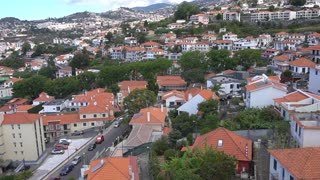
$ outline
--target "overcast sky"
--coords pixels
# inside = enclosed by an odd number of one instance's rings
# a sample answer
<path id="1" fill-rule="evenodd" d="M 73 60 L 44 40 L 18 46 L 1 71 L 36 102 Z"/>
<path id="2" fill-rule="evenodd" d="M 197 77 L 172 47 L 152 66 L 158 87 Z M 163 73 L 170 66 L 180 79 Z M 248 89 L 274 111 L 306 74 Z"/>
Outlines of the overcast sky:
<path id="1" fill-rule="evenodd" d="M 104 12 L 108 10 L 112 10 L 122 6 L 123 7 L 128 7 L 145 6 L 157 3 L 179 3 L 184 0 L 0 0 L 0 18 L 9 17 L 14 17 L 18 18 L 22 20 L 30 20 L 45 19 L 49 17 L 55 17 L 59 18 L 76 12 L 90 11 L 91 12 Z"/>

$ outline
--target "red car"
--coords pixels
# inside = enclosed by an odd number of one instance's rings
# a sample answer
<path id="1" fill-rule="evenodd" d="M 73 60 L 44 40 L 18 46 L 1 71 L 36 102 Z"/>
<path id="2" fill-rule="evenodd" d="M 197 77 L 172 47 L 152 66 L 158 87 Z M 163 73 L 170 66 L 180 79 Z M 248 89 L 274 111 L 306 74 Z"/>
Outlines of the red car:
<path id="1" fill-rule="evenodd" d="M 68 146 L 67 145 L 59 144 L 60 143 L 56 144 L 54 148 L 59 150 L 63 150 L 68 149 Z"/>
<path id="2" fill-rule="evenodd" d="M 96 140 L 95 143 L 97 144 L 101 144 L 104 140 L 104 136 L 103 135 L 99 135 Z"/>

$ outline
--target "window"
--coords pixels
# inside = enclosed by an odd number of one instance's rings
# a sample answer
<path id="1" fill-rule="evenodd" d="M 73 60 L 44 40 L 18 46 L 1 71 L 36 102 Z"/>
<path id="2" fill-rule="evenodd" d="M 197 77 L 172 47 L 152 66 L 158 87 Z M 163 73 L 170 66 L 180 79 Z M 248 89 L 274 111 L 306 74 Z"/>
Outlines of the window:
<path id="1" fill-rule="evenodd" d="M 275 158 L 273 164 L 273 169 L 276 170 L 277 170 L 277 162 Z"/>
<path id="2" fill-rule="evenodd" d="M 315 73 L 315 75 L 318 75 L 318 70 L 316 70 Z"/>
<path id="3" fill-rule="evenodd" d="M 290 180 L 294 180 L 294 179 L 290 174 Z"/>
<path id="4" fill-rule="evenodd" d="M 95 123 L 93 122 L 92 121 L 91 126 L 95 126 Z"/>
<path id="5" fill-rule="evenodd" d="M 15 134 L 13 132 L 12 134 L 13 138 L 15 138 Z"/>
<path id="6" fill-rule="evenodd" d="M 83 103 L 80 103 L 81 106 L 83 106 Z"/>
<path id="7" fill-rule="evenodd" d="M 301 127 L 299 127 L 299 138 L 301 135 Z"/>
<path id="8" fill-rule="evenodd" d="M 60 128 L 60 124 L 56 124 L 56 129 L 59 130 Z"/>
<path id="9" fill-rule="evenodd" d="M 222 147 L 223 145 L 223 140 L 219 139 L 221 140 L 218 140 L 218 147 Z"/>
<path id="10" fill-rule="evenodd" d="M 72 106 L 74 106 L 74 103 L 71 103 Z"/>
<path id="11" fill-rule="evenodd" d="M 74 123 L 74 127 L 77 127 L 77 123 Z"/>
<path id="12" fill-rule="evenodd" d="M 235 84 L 230 84 L 230 88 L 233 89 L 234 85 Z"/>
<path id="13" fill-rule="evenodd" d="M 102 117 L 106 117 L 106 114 L 102 114 Z"/>
<path id="14" fill-rule="evenodd" d="M 98 115 L 94 114 L 94 118 L 98 117 L 96 116 Z"/>
<path id="15" fill-rule="evenodd" d="M 20 129 L 20 124 L 18 124 L 18 129 Z"/>
<path id="16" fill-rule="evenodd" d="M 60 111 L 60 107 L 56 107 L 57 111 Z"/>
<path id="17" fill-rule="evenodd" d="M 282 169 L 282 179 L 284 179 L 285 173 L 285 171 L 283 167 Z"/>
<path id="18" fill-rule="evenodd" d="M 22 156 L 24 152 L 22 150 L 21 152 Z"/>
<path id="19" fill-rule="evenodd" d="M 20 141 L 20 146 L 23 147 L 22 141 L 21 143 Z"/>
<path id="20" fill-rule="evenodd" d="M 14 124 L 11 125 L 12 129 L 14 129 Z"/>
<path id="21" fill-rule="evenodd" d="M 14 147 L 16 147 L 16 142 L 13 143 Z"/>
<path id="22" fill-rule="evenodd" d="M 296 124 L 295 122 L 295 132 L 297 132 L 298 126 L 297 122 Z"/>
<path id="23" fill-rule="evenodd" d="M 86 126 L 86 123 L 83 123 L 83 126 Z"/>
<path id="24" fill-rule="evenodd" d="M 86 115 L 83 115 L 83 118 L 86 118 Z"/>
<path id="25" fill-rule="evenodd" d="M 20 132 L 19 134 L 19 138 L 23 137 L 22 136 Z"/>

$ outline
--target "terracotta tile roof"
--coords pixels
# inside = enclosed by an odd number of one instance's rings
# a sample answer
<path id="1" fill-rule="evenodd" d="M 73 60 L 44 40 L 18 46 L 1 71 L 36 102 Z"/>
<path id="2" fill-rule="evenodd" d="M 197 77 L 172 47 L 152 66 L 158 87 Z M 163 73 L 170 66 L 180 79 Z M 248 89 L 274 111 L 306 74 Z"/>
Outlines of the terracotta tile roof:
<path id="1" fill-rule="evenodd" d="M 310 46 L 309 49 L 312 50 L 320 50 L 320 44 L 316 44 L 318 45 Z"/>
<path id="2" fill-rule="evenodd" d="M 24 79 L 20 78 L 13 77 L 5 81 L 5 83 L 13 82 L 14 83 L 22 80 Z"/>
<path id="3" fill-rule="evenodd" d="M 163 135 L 168 136 L 166 135 L 170 135 L 169 134 L 173 129 L 168 127 L 164 127 L 163 130 Z"/>
<path id="4" fill-rule="evenodd" d="M 309 97 L 299 91 L 295 91 L 295 92 L 290 93 L 285 96 L 281 98 L 278 98 L 274 99 L 275 102 L 279 104 L 283 102 L 296 102 L 309 98 Z"/>
<path id="5" fill-rule="evenodd" d="M 228 69 L 229 70 L 224 70 L 223 73 L 225 75 L 233 74 L 235 71 Z"/>
<path id="6" fill-rule="evenodd" d="M 316 147 L 309 147 L 305 148 L 297 148 L 287 149 L 269 150 L 269 153 L 287 170 L 297 179 L 304 179 L 313 180 L 320 179 L 320 148 Z"/>
<path id="7" fill-rule="evenodd" d="M 157 84 L 163 86 L 177 86 L 175 85 L 181 86 L 185 86 L 188 84 L 180 77 L 182 76 L 157 76 Z"/>
<path id="8" fill-rule="evenodd" d="M 81 121 L 80 120 L 80 119 L 78 114 L 63 114 L 59 115 L 55 114 L 56 115 L 44 115 L 43 118 L 43 125 L 48 125 L 49 122 L 55 122 L 59 121 L 59 124 L 69 124 L 77 122 Z"/>
<path id="9" fill-rule="evenodd" d="M 38 120 L 41 116 L 38 114 L 21 113 L 17 113 L 13 114 L 4 114 L 4 119 L 2 123 L 2 125 L 7 124 L 28 124 L 33 123 Z"/>
<path id="10" fill-rule="evenodd" d="M 30 109 L 34 107 L 31 105 L 21 105 L 17 107 L 16 110 L 18 112 L 26 112 Z"/>
<path id="11" fill-rule="evenodd" d="M 139 51 L 140 52 L 145 51 L 145 49 L 141 47 L 126 47 L 124 48 L 128 51 Z"/>
<path id="12" fill-rule="evenodd" d="M 201 89 L 199 88 L 190 88 L 192 89 L 188 89 L 185 93 L 185 98 L 186 100 L 190 100 L 189 98 L 189 94 L 190 95 L 193 97 L 200 93 L 201 91 Z"/>
<path id="13" fill-rule="evenodd" d="M 144 42 L 146 43 L 141 44 L 141 46 L 159 46 L 160 44 L 156 42 L 150 41 L 148 42 Z"/>
<path id="14" fill-rule="evenodd" d="M 279 32 L 277 33 L 275 34 L 277 35 L 290 35 L 286 32 Z"/>
<path id="15" fill-rule="evenodd" d="M 246 78 L 248 84 L 256 82 L 261 81 L 263 80 L 263 76 L 253 76 L 255 77 Z M 272 81 L 273 82 L 280 82 L 280 77 L 275 75 L 276 76 L 268 76 L 268 80 Z"/>
<path id="16" fill-rule="evenodd" d="M 215 99 L 219 99 L 219 97 L 213 92 L 209 89 L 205 89 L 207 90 L 203 90 L 198 94 L 204 98 L 204 99 L 209 100 L 213 98 Z"/>
<path id="17" fill-rule="evenodd" d="M 0 112 L 11 112 L 12 111 L 13 113 L 13 109 L 12 106 L 8 105 L 3 105 L 5 106 L 0 107 Z"/>
<path id="18" fill-rule="evenodd" d="M 134 114 L 130 122 L 130 124 L 163 124 L 164 126 L 167 110 L 166 108 L 163 108 L 163 111 L 161 111 L 161 108 L 158 108 L 151 107 L 147 108 L 141 109 L 139 113 Z M 148 112 L 150 113 L 150 117 L 148 121 Z"/>
<path id="19" fill-rule="evenodd" d="M 306 94 L 310 97 L 311 97 L 320 101 L 320 96 L 312 93 L 306 92 L 304 93 Z"/>
<path id="20" fill-rule="evenodd" d="M 190 149 L 199 148 L 205 148 L 205 146 L 210 146 L 219 151 L 222 151 L 227 154 L 231 156 L 234 156 L 237 160 L 242 161 L 252 161 L 252 141 L 224 128 L 221 127 L 205 134 L 197 137 L 194 143 L 190 148 Z M 222 145 L 220 148 L 218 145 L 219 140 L 222 140 Z M 186 148 L 182 149 L 185 150 Z"/>
<path id="21" fill-rule="evenodd" d="M 162 95 L 161 99 L 164 100 L 165 100 L 173 96 L 174 96 L 184 99 L 182 100 L 186 100 L 185 97 L 185 92 L 175 90 L 171 90 L 173 91 L 170 91 Z"/>
<path id="22" fill-rule="evenodd" d="M 6 104 L 11 105 L 20 105 L 27 104 L 28 100 L 29 99 L 21 98 L 15 98 L 11 100 L 6 103 Z"/>
<path id="23" fill-rule="evenodd" d="M 320 37 L 320 33 L 315 32 L 311 34 L 308 36 L 313 36 L 319 38 Z"/>
<path id="24" fill-rule="evenodd" d="M 288 55 L 282 54 L 284 55 L 275 56 L 273 59 L 273 60 L 285 62 L 283 61 L 289 61 L 290 59 Z"/>
<path id="25" fill-rule="evenodd" d="M 38 95 L 40 96 L 32 101 L 35 102 L 49 102 L 55 99 L 55 97 L 53 96 L 49 96 L 46 92 L 42 92 Z"/>
<path id="26" fill-rule="evenodd" d="M 276 89 L 282 90 L 283 91 L 287 91 L 287 86 L 284 84 L 280 83 L 266 82 L 268 83 L 258 82 L 257 83 L 253 83 L 245 86 L 246 90 L 250 92 L 256 91 L 262 89 L 272 87 Z"/>
<path id="27" fill-rule="evenodd" d="M 131 91 L 135 90 L 136 89 L 146 89 L 147 83 L 147 81 L 121 81 L 123 82 L 119 82 L 118 85 L 120 89 L 120 90 Z"/>
<path id="28" fill-rule="evenodd" d="M 139 180 L 139 174 L 137 157 L 130 156 L 128 157 L 110 157 L 93 160 L 90 163 L 90 168 L 84 173 L 87 175 L 87 179 L 90 180 L 125 180 L 132 179 Z M 131 167 L 132 175 L 133 173 L 134 178 L 130 175 L 129 171 L 129 167 Z M 99 166 L 100 163 L 101 165 L 102 166 L 95 171 L 93 169 L 98 166 Z"/>
<path id="29" fill-rule="evenodd" d="M 316 63 L 315 63 L 312 61 L 308 59 L 304 58 L 300 58 L 298 59 L 297 59 L 289 63 L 291 66 L 303 67 L 307 67 L 311 68 L 315 67 Z"/>

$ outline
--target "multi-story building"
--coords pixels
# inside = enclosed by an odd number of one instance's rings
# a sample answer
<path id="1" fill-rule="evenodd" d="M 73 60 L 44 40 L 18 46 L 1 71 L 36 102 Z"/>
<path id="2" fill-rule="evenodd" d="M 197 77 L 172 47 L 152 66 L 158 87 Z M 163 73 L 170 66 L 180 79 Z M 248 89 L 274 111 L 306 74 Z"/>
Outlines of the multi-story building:
<path id="1" fill-rule="evenodd" d="M 15 114 L 10 114 L 0 115 L 1 124 L 0 129 L 1 136 L 0 137 L 0 159 L 2 160 L 35 161 L 39 159 L 45 150 L 44 133 L 42 119 L 39 114 L 17 113 Z"/>
<path id="2" fill-rule="evenodd" d="M 267 21 L 271 20 L 272 21 L 276 20 L 285 21 L 296 19 L 296 12 L 294 11 L 278 11 L 272 12 L 266 11 L 262 11 L 260 12 L 252 13 L 251 16 L 251 21 L 254 22 L 263 21 Z"/>
<path id="3" fill-rule="evenodd" d="M 219 50 L 222 49 L 226 49 L 230 51 L 232 50 L 233 45 L 233 41 L 231 40 L 215 40 L 214 42 L 214 46 L 216 46 Z"/>
<path id="4" fill-rule="evenodd" d="M 238 39 L 237 34 L 231 33 L 233 32 L 228 32 L 230 33 L 227 33 L 222 36 L 222 40 L 226 40 L 237 41 Z"/>
<path id="5" fill-rule="evenodd" d="M 318 65 L 316 65 L 312 68 L 310 68 L 309 77 L 308 91 L 309 91 L 315 94 L 320 95 L 320 66 Z"/>
<path id="6" fill-rule="evenodd" d="M 304 10 L 297 11 L 296 14 L 296 19 L 310 19 L 319 17 L 319 13 L 320 13 L 319 9 L 302 9 Z"/>
<path id="7" fill-rule="evenodd" d="M 120 89 L 119 93 L 117 93 L 118 103 L 121 107 L 123 105 L 123 101 L 125 97 L 127 97 L 130 93 L 136 89 L 146 89 L 147 85 L 147 81 L 121 81 L 123 82 L 119 82 L 118 85 Z"/>
<path id="8" fill-rule="evenodd" d="M 290 67 L 290 70 L 294 73 L 301 74 L 305 74 L 309 73 L 310 69 L 315 67 L 316 64 L 312 61 L 308 59 L 304 58 L 300 58 L 298 59 L 297 59 L 289 63 Z"/>
<path id="9" fill-rule="evenodd" d="M 189 20 L 194 23 L 197 24 L 197 23 L 201 23 L 205 25 L 209 24 L 209 16 L 205 14 L 198 14 L 190 16 L 190 19 Z"/>
<path id="10" fill-rule="evenodd" d="M 187 83 L 179 76 L 157 76 L 157 83 L 159 87 L 159 90 L 162 91 L 179 90 L 185 90 L 187 86 Z"/>
<path id="11" fill-rule="evenodd" d="M 237 40 L 239 41 L 234 41 L 233 44 L 233 49 L 234 51 L 246 49 L 257 49 L 257 47 L 258 43 L 256 39 L 250 36 L 248 37 L 247 37 L 243 39 Z"/>
<path id="12" fill-rule="evenodd" d="M 72 67 L 68 66 L 66 66 L 60 69 L 56 72 L 56 78 L 71 77 L 73 75 L 72 72 Z M 75 74 L 76 76 L 84 72 L 83 70 L 79 69 L 76 68 L 75 70 Z"/>
<path id="13" fill-rule="evenodd" d="M 223 15 L 223 20 L 226 21 L 240 21 L 240 15 L 241 17 L 240 13 L 236 12 L 224 12 Z"/>

